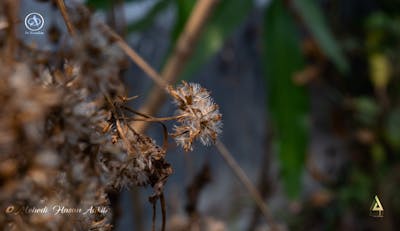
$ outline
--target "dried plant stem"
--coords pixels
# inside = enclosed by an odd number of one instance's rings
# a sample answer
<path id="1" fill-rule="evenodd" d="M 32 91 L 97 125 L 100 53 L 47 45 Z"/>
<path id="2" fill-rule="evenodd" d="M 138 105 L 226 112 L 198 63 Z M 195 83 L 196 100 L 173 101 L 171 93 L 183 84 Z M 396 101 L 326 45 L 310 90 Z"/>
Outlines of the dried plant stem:
<path id="1" fill-rule="evenodd" d="M 163 193 L 161 193 L 160 198 L 160 203 L 162 214 L 162 226 L 161 231 L 165 231 L 166 229 L 166 207 L 165 198 Z"/>
<path id="2" fill-rule="evenodd" d="M 70 19 L 65 5 L 64 0 L 57 0 L 56 2 L 59 9 L 61 13 L 67 28 L 70 35 L 75 36 L 76 34 L 75 29 Z"/>
<path id="3" fill-rule="evenodd" d="M 152 204 L 153 213 L 152 218 L 152 231 L 155 231 L 156 229 L 156 201 L 153 201 Z"/>
<path id="4" fill-rule="evenodd" d="M 161 122 L 175 120 L 179 119 L 185 116 L 186 115 L 180 115 L 178 116 L 167 117 L 155 118 L 153 117 L 149 118 L 128 118 L 125 120 L 130 121 L 137 121 L 154 122 Z"/>
<path id="5" fill-rule="evenodd" d="M 219 152 L 226 162 L 246 188 L 256 203 L 262 213 L 266 219 L 271 228 L 271 230 L 276 230 L 276 224 L 273 218 L 271 213 L 259 192 L 252 182 L 249 179 L 246 174 L 233 157 L 232 155 L 226 147 L 222 142 L 218 140 L 216 143 L 216 146 Z"/>
<path id="6" fill-rule="evenodd" d="M 260 192 L 261 196 L 265 200 L 266 196 L 267 198 L 271 192 L 272 178 L 271 180 L 270 171 L 271 155 L 269 155 L 272 149 L 272 136 L 273 136 L 270 125 L 268 125 L 267 127 L 266 125 L 267 134 L 268 134 L 265 139 L 265 151 L 261 165 L 261 169 L 258 181 L 258 191 Z M 258 223 L 259 217 L 262 215 L 257 205 L 255 206 L 254 206 L 252 215 L 250 219 L 249 225 L 247 229 L 248 231 L 252 231 L 255 230 Z"/>
<path id="7" fill-rule="evenodd" d="M 104 24 L 100 24 L 99 26 L 112 38 L 116 40 L 117 45 L 124 51 L 126 55 L 142 69 L 159 87 L 160 88 L 165 89 L 168 85 L 168 84 L 144 59 L 125 42 L 123 38 L 106 25 Z"/>
<path id="8" fill-rule="evenodd" d="M 161 75 L 167 83 L 173 84 L 172 83 L 176 82 L 195 46 L 204 25 L 213 8 L 218 1 L 216 0 L 198 0 L 194 8 L 190 17 L 178 39 L 173 52 L 167 61 Z M 149 114 L 155 114 L 162 105 L 166 98 L 165 94 L 158 86 L 154 86 L 149 95 L 146 101 L 139 111 Z M 147 123 L 139 122 L 135 122 L 134 125 L 138 132 L 144 132 L 149 124 Z"/>
<path id="9" fill-rule="evenodd" d="M 144 119 L 136 118 L 129 118 L 128 120 L 140 121 L 155 122 L 160 122 L 173 120 L 177 120 L 183 117 L 187 116 L 187 114 L 185 113 L 179 115 L 166 117 L 155 117 L 142 113 L 131 108 L 126 106 L 122 106 L 122 108 L 130 112 L 141 116 L 145 118 Z"/>

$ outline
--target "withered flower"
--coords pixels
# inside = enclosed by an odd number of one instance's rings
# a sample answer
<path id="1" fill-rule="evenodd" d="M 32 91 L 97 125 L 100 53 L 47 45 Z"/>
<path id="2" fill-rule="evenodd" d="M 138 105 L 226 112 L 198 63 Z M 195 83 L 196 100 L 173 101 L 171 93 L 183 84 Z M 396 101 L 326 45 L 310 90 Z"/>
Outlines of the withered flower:
<path id="1" fill-rule="evenodd" d="M 209 145 L 215 142 L 218 136 L 221 132 L 222 124 L 222 116 L 217 105 L 210 96 L 210 93 L 206 89 L 195 83 L 188 83 L 182 80 L 182 84 L 175 89 L 172 87 L 168 87 L 168 91 L 173 98 L 174 102 L 178 107 L 177 112 L 179 116 L 177 120 L 179 124 L 174 126 L 174 132 L 172 135 L 175 139 L 176 143 L 184 148 L 185 151 L 192 151 L 193 149 L 192 145 L 195 139 L 199 139 L 203 145 Z"/>

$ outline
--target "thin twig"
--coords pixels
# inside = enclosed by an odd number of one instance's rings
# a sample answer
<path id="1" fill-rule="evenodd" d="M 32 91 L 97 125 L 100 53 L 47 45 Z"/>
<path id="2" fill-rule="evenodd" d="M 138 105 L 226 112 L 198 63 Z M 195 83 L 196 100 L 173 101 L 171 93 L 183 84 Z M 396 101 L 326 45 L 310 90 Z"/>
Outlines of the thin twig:
<path id="1" fill-rule="evenodd" d="M 69 17 L 65 4 L 63 0 L 57 0 L 56 2 L 59 9 L 61 13 L 67 28 L 70 35 L 75 36 L 76 34 L 75 29 Z"/>
<path id="2" fill-rule="evenodd" d="M 165 117 L 157 118 L 151 117 L 153 118 L 128 118 L 125 120 L 130 121 L 137 121 L 154 122 L 162 122 L 166 121 L 177 120 L 185 116 L 186 115 L 178 115 L 180 116 Z"/>
<path id="3" fill-rule="evenodd" d="M 152 231 L 155 231 L 156 229 L 156 201 L 153 201 L 152 204 L 153 213 L 152 218 Z"/>
<path id="4" fill-rule="evenodd" d="M 174 116 L 164 117 L 155 117 L 142 113 L 131 108 L 126 106 L 122 106 L 122 108 L 132 113 L 137 114 L 147 119 L 148 120 L 143 120 L 141 121 L 155 122 L 164 121 L 177 120 L 186 116 L 188 115 L 185 113 Z M 138 118 L 133 118 L 131 119 L 135 120 Z"/>
<path id="5" fill-rule="evenodd" d="M 211 179 L 211 170 L 208 162 L 203 165 L 203 166 L 199 172 L 195 175 L 186 189 L 186 193 L 187 201 L 185 206 L 185 210 L 189 218 L 189 230 L 199 230 L 199 219 L 200 217 L 198 209 L 198 203 L 200 195 L 203 190 L 206 186 L 206 185 L 210 183 Z"/>
<path id="6" fill-rule="evenodd" d="M 168 85 L 168 84 L 144 59 L 125 42 L 123 38 L 106 25 L 104 24 L 100 24 L 99 26 L 112 38 L 116 41 L 117 45 L 124 51 L 126 55 L 142 69 L 160 88 L 165 89 Z"/>
<path id="7" fill-rule="evenodd" d="M 222 142 L 218 140 L 216 143 L 216 146 L 219 152 L 224 159 L 228 165 L 233 171 L 235 174 L 244 185 L 256 203 L 262 213 L 266 219 L 271 228 L 271 230 L 276 230 L 276 224 L 269 209 L 263 199 L 259 192 L 252 182 L 249 179 L 246 174 L 233 157 L 232 155 L 226 147 Z"/>
<path id="8" fill-rule="evenodd" d="M 168 133 L 166 125 L 163 123 L 161 122 L 176 119 L 178 119 L 186 115 L 183 114 L 178 116 L 171 117 L 155 118 L 153 117 L 139 112 L 126 106 L 121 106 L 121 108 L 138 115 L 145 118 L 144 119 L 145 121 L 154 122 L 156 122 L 162 125 L 163 131 L 163 142 L 162 147 L 166 152 L 168 145 Z M 128 121 L 131 119 L 127 118 L 124 118 L 124 121 Z M 135 133 L 137 132 L 133 130 L 133 128 L 130 129 Z M 127 123 L 126 123 L 128 127 L 132 127 Z M 140 120 L 139 118 L 131 118 L 134 119 Z"/>
<path id="9" fill-rule="evenodd" d="M 265 139 L 265 147 L 264 145 L 265 152 L 263 156 L 263 160 L 260 167 L 261 167 L 260 174 L 258 181 L 258 190 L 260 193 L 261 197 L 265 199 L 271 192 L 271 188 L 272 180 L 270 175 L 270 171 L 271 154 L 270 156 L 272 141 L 272 136 L 271 125 L 266 125 L 267 135 Z M 247 230 L 251 231 L 255 230 L 260 216 L 262 215 L 257 205 L 253 208 L 253 211 Z"/>
<path id="10" fill-rule="evenodd" d="M 160 198 L 160 203 L 162 214 L 162 226 L 161 231 L 165 231 L 166 229 L 166 207 L 165 198 L 163 193 L 161 193 Z"/>
<path id="11" fill-rule="evenodd" d="M 166 118 L 128 118 L 127 121 L 134 121 L 151 122 L 162 122 L 174 120 L 180 117 L 168 117 Z"/>
<path id="12" fill-rule="evenodd" d="M 196 45 L 203 27 L 212 10 L 218 1 L 216 0 L 198 0 L 187 23 L 182 33 L 180 34 L 173 52 L 167 61 L 165 66 L 161 73 L 161 75 L 167 83 L 173 84 L 172 83 L 176 82 Z M 150 114 L 155 114 L 165 101 L 166 97 L 165 93 L 157 86 L 154 86 L 151 91 L 147 100 L 141 108 L 140 111 Z M 139 122 L 135 122 L 134 125 L 138 132 L 144 132 L 149 124 L 147 123 Z"/>

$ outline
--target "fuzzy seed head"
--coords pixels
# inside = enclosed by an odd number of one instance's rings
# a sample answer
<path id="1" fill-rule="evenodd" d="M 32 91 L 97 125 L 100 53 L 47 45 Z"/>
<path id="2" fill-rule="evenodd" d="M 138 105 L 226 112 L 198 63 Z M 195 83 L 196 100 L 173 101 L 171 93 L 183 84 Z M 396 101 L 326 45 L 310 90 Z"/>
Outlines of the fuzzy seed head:
<path id="1" fill-rule="evenodd" d="M 175 89 L 169 86 L 168 91 L 173 98 L 174 102 L 178 108 L 177 112 L 179 117 L 178 124 L 174 126 L 174 133 L 172 134 L 177 144 L 183 147 L 185 151 L 193 151 L 192 143 L 197 139 L 204 145 L 209 145 L 215 142 L 222 130 L 222 116 L 217 105 L 210 96 L 209 91 L 197 84 L 184 82 Z"/>

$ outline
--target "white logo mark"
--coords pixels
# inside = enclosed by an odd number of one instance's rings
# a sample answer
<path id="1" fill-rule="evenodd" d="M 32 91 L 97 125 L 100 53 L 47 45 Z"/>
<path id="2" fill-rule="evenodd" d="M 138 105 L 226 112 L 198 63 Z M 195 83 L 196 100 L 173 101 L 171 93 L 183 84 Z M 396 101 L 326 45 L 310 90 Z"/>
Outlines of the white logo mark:
<path id="1" fill-rule="evenodd" d="M 38 13 L 34 12 L 29 14 L 25 17 L 25 27 L 29 30 L 33 32 L 38 31 L 42 29 L 44 25 L 44 19 L 42 15 Z"/>

